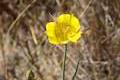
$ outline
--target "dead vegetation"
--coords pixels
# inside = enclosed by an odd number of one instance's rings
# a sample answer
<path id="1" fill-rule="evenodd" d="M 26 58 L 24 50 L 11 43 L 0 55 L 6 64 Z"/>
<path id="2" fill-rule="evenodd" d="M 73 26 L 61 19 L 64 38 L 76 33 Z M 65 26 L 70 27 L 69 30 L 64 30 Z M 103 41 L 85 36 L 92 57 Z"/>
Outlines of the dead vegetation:
<path id="1" fill-rule="evenodd" d="M 44 32 L 45 30 L 45 26 L 47 22 L 52 20 L 56 16 L 62 13 L 68 13 L 66 12 L 72 13 L 78 17 L 81 22 L 82 29 L 84 33 L 81 39 L 75 44 L 69 43 L 67 58 L 66 71 L 66 80 L 70 80 L 75 70 L 78 59 L 80 62 L 76 78 L 76 80 L 120 80 L 120 24 L 120 0 L 92 0 L 92 1 L 85 13 L 81 17 L 81 14 L 86 8 L 90 0 L 36 0 L 31 4 L 32 0 L 0 0 L 0 80 L 27 80 L 29 74 L 36 80 L 62 80 L 62 69 L 64 50 L 64 46 L 57 46 L 51 45 L 48 41 L 46 36 Z M 15 24 L 10 28 L 10 26 L 15 22 Z M 19 17 L 19 18 L 16 22 L 14 21 Z"/>

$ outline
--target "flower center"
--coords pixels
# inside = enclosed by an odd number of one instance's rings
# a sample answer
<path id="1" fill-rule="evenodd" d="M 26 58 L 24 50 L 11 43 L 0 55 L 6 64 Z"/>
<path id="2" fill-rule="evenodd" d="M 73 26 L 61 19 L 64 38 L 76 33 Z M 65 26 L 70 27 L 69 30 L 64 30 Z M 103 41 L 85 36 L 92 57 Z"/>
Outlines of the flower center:
<path id="1" fill-rule="evenodd" d="M 70 25 L 63 23 L 57 23 L 55 29 L 55 33 L 58 40 L 59 41 L 67 41 L 68 39 L 68 35 L 70 31 Z"/>

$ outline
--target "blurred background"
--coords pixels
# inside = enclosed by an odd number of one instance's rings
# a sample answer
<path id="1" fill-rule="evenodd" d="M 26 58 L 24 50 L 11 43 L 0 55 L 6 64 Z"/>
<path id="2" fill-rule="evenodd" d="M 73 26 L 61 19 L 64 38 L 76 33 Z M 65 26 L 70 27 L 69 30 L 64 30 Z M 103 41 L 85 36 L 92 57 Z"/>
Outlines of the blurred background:
<path id="1" fill-rule="evenodd" d="M 0 80 L 61 80 L 62 78 L 63 65 L 64 49 L 64 45 L 56 45 L 58 46 L 53 45 L 48 42 L 47 37 L 44 32 L 45 28 L 47 22 L 52 21 L 59 15 L 63 13 L 73 13 L 80 21 L 83 33 L 82 38 L 80 38 L 78 42 L 74 44 L 69 42 L 68 47 L 66 66 L 66 80 L 71 80 L 76 67 L 78 61 L 80 61 L 76 78 L 76 80 L 120 80 L 120 0 L 0 0 Z M 85 13 L 82 15 L 80 14 Z"/>

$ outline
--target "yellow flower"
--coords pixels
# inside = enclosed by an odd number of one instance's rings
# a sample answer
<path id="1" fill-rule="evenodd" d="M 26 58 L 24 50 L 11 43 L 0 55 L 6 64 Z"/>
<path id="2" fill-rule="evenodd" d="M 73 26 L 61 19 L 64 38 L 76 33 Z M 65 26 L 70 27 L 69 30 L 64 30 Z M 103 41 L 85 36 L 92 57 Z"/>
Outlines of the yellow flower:
<path id="1" fill-rule="evenodd" d="M 49 42 L 53 44 L 57 44 L 55 45 L 60 44 L 65 44 L 71 41 L 72 42 L 77 42 L 77 40 L 81 37 L 81 33 L 82 33 L 80 30 L 80 25 L 79 21 L 76 17 L 71 14 L 63 14 L 59 16 L 55 22 L 51 22 L 47 23 L 46 28 L 46 33 L 48 37 Z"/>

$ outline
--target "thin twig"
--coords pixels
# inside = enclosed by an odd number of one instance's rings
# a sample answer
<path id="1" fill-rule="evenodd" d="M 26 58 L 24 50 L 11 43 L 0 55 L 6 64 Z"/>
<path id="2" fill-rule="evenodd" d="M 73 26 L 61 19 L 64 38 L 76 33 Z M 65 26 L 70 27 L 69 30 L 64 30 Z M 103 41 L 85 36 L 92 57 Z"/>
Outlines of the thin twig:
<path id="1" fill-rule="evenodd" d="M 39 67 L 36 63 L 35 65 L 35 60 L 33 58 L 30 47 L 29 46 L 28 41 L 26 41 L 25 44 L 18 43 L 20 44 L 18 45 L 22 46 L 20 47 L 24 49 L 24 46 L 26 46 L 28 52 L 24 51 L 24 55 L 25 55 L 30 65 L 30 67 L 33 67 L 34 68 L 36 72 L 39 76 L 40 77 L 39 80 L 44 80 L 44 77 L 40 71 L 39 72 L 40 67 L 40 65 Z"/>
<path id="2" fill-rule="evenodd" d="M 2 53 L 3 62 L 4 72 L 4 78 L 7 80 L 8 78 L 7 66 L 6 57 L 4 45 L 3 38 L 1 43 Z"/>
<path id="3" fill-rule="evenodd" d="M 4 78 L 7 79 L 8 79 L 7 67 L 6 62 L 6 57 L 3 49 L 2 51 L 2 55 L 3 61 L 4 73 Z"/>
<path id="4" fill-rule="evenodd" d="M 72 80 L 74 80 L 76 76 L 78 69 L 80 61 L 80 56 L 79 58 L 76 69 L 74 74 L 72 78 Z"/>
<path id="5" fill-rule="evenodd" d="M 80 15 L 80 18 L 82 18 L 90 6 L 93 1 L 94 0 L 90 0 L 88 4 L 85 9 L 84 9 Z"/>
<path id="6" fill-rule="evenodd" d="M 26 6 L 26 7 L 17 17 L 12 23 L 9 28 L 7 34 L 10 32 L 17 22 L 23 15 L 31 6 L 31 5 L 37 1 L 38 0 L 33 0 L 30 4 Z"/>
<path id="7" fill-rule="evenodd" d="M 39 66 L 37 64 L 35 64 L 35 60 L 33 58 L 30 48 L 29 48 L 29 45 L 28 42 L 26 42 L 26 45 L 28 52 L 27 55 L 29 55 L 29 57 L 27 56 L 28 57 L 29 63 L 31 63 L 33 67 L 34 66 L 38 70 L 36 71 L 40 77 L 41 79 L 40 80 L 44 80 L 43 75 L 39 72 Z M 29 57 L 31 57 L 29 58 Z"/>
<path id="8" fill-rule="evenodd" d="M 30 26 L 30 29 L 33 40 L 36 46 L 38 43 L 35 33 L 33 26 Z"/>

